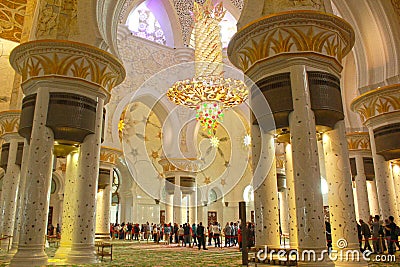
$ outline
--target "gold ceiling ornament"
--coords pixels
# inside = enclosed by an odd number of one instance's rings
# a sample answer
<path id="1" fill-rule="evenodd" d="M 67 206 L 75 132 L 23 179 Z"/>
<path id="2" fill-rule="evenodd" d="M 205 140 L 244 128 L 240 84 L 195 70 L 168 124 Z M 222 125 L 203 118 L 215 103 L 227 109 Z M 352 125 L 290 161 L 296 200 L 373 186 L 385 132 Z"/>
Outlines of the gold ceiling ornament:
<path id="1" fill-rule="evenodd" d="M 219 147 L 220 141 L 217 136 L 212 136 L 210 139 L 210 143 L 212 147 L 217 148 Z"/>
<path id="2" fill-rule="evenodd" d="M 118 133 L 120 142 L 122 142 L 123 133 L 126 127 L 126 123 L 125 119 L 126 113 L 127 110 L 125 108 L 121 114 L 120 119 L 118 123 Z"/>
<path id="3" fill-rule="evenodd" d="M 123 131 L 125 127 L 125 123 L 123 119 L 121 119 L 118 124 L 118 129 L 121 133 Z"/>
<path id="4" fill-rule="evenodd" d="M 210 184 L 211 182 L 211 178 L 207 176 L 208 177 L 205 177 L 203 182 L 205 183 L 203 184 Z"/>
<path id="5" fill-rule="evenodd" d="M 204 130 L 208 131 L 209 137 L 213 134 L 217 127 L 224 117 L 223 110 L 229 108 L 239 105 L 247 99 L 248 95 L 248 91 L 246 86 L 243 81 L 223 77 L 222 50 L 222 45 L 220 37 L 220 28 L 219 23 L 226 14 L 221 2 L 214 7 L 211 0 L 206 0 L 202 6 L 194 1 L 194 9 L 193 16 L 194 20 L 195 52 L 195 77 L 188 79 L 175 82 L 169 89 L 167 93 L 168 98 L 176 104 L 195 109 L 197 113 L 196 118 L 200 123 Z"/>
<path id="6" fill-rule="evenodd" d="M 243 138 L 243 145 L 246 147 L 250 147 L 252 143 L 252 139 L 250 134 L 248 132 Z"/>

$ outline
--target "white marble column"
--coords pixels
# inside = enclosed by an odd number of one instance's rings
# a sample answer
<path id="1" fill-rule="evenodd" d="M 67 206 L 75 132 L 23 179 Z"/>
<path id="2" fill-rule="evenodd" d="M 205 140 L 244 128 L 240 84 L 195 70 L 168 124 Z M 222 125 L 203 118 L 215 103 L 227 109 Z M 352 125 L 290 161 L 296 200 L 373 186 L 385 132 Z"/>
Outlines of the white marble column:
<path id="1" fill-rule="evenodd" d="M 2 227 L 0 227 L 0 233 L 4 235 L 11 236 L 13 235 L 14 226 L 16 213 L 18 192 L 20 177 L 20 167 L 16 163 L 16 159 L 18 148 L 18 143 L 24 140 L 16 133 L 13 134 L 8 134 L 2 137 L 6 143 L 9 143 L 9 150 L 7 168 L 5 174 L 3 178 L 3 183 L 2 188 L 3 192 L 1 200 L 1 208 L 2 206 L 1 214 L 0 223 Z M 1 248 L 6 251 L 9 249 L 9 240 L 5 240 L 5 241 L 1 243 Z"/>
<path id="2" fill-rule="evenodd" d="M 165 223 L 173 223 L 174 216 L 173 211 L 173 203 L 174 195 L 172 194 L 168 194 L 166 195 L 165 212 Z"/>
<path id="3" fill-rule="evenodd" d="M 70 263 L 88 264 L 97 262 L 97 258 L 94 245 L 96 216 L 96 198 L 98 182 L 98 178 L 100 155 L 100 149 L 102 126 L 104 99 L 98 97 L 98 101 L 96 110 L 95 133 L 86 136 L 79 150 L 78 176 L 76 182 L 76 198 L 75 200 L 77 205 L 76 218 L 73 229 L 71 250 L 67 257 L 67 262 Z"/>
<path id="4" fill-rule="evenodd" d="M 193 223 L 197 223 L 197 188 L 195 188 L 195 191 L 190 194 L 189 197 L 189 222 L 192 226 Z"/>
<path id="5" fill-rule="evenodd" d="M 280 196 L 280 203 L 279 201 L 280 209 L 280 217 L 282 234 L 288 235 L 289 233 L 289 209 L 287 193 L 287 189 L 282 190 L 284 191 L 279 192 Z"/>
<path id="6" fill-rule="evenodd" d="M 392 169 L 392 173 L 395 189 L 396 194 L 397 210 L 399 216 L 400 214 L 400 166 L 397 164 L 391 164 Z M 399 224 L 399 221 L 397 221 L 397 224 Z"/>
<path id="7" fill-rule="evenodd" d="M 287 185 L 288 202 L 289 214 L 289 240 L 290 248 L 297 249 L 298 245 L 298 239 L 297 235 L 298 229 L 297 217 L 296 208 L 296 201 L 295 188 L 293 170 L 292 153 L 292 149 L 291 144 L 285 144 L 285 169 Z"/>
<path id="8" fill-rule="evenodd" d="M 369 126 L 369 133 L 371 146 L 371 150 L 373 159 L 375 174 L 375 179 L 380 210 L 380 214 L 382 215 L 382 219 L 386 219 L 390 216 L 395 216 L 393 217 L 398 218 L 394 186 L 393 179 L 391 178 L 390 167 L 390 163 L 384 159 L 384 157 L 376 153 L 375 141 L 374 136 L 373 129 Z"/>
<path id="9" fill-rule="evenodd" d="M 27 175 L 26 176 L 29 156 L 29 145 L 27 141 L 25 139 L 24 144 L 24 146 L 22 162 L 21 167 L 19 187 L 18 192 L 19 192 L 17 201 L 17 205 L 16 214 L 13 233 L 13 238 L 12 247 L 10 251 L 12 255 L 16 253 L 18 248 L 20 232 L 22 220 L 22 211 L 23 213 L 25 203 L 24 200 L 26 197 L 24 193 L 25 192 Z"/>
<path id="10" fill-rule="evenodd" d="M 367 181 L 367 188 L 369 203 L 369 207 L 371 215 L 375 216 L 376 215 L 380 215 L 380 211 L 378 197 L 377 192 L 375 179 L 372 181 Z"/>
<path id="11" fill-rule="evenodd" d="M 366 181 L 366 177 L 364 169 L 364 164 L 362 155 L 355 155 L 357 174 L 355 178 L 356 189 L 357 207 L 358 217 L 366 222 L 369 220 L 370 213 L 368 195 Z"/>
<path id="12" fill-rule="evenodd" d="M 52 130 L 46 126 L 49 97 L 49 90 L 45 87 L 37 88 L 37 94 L 33 121 L 33 125 L 30 140 L 29 159 L 27 163 L 27 176 L 25 193 L 26 197 L 22 220 L 18 250 L 11 261 L 10 265 L 19 267 L 26 266 L 39 266 L 47 264 L 47 256 L 44 250 L 48 215 L 49 199 L 53 162 L 53 152 L 54 136 Z"/>
<path id="13" fill-rule="evenodd" d="M 136 195 L 132 196 L 131 192 L 125 192 L 119 192 L 120 201 L 119 210 L 120 212 L 118 224 L 119 223 L 131 221 L 129 222 L 137 222 L 139 221 L 137 209 L 137 200 Z"/>
<path id="14" fill-rule="evenodd" d="M 103 189 L 99 189 L 97 193 L 96 224 L 96 238 L 103 239 L 110 239 L 110 220 L 111 198 L 111 188 L 112 186 L 113 170 L 111 166 L 109 184 Z"/>
<path id="15" fill-rule="evenodd" d="M 340 253 L 338 258 L 335 262 L 335 266 L 369 266 L 364 260 L 359 261 L 355 256 L 349 256 L 354 258 L 349 258 L 345 251 L 358 250 L 359 246 L 357 234 L 357 226 L 354 205 L 352 182 L 350 168 L 349 155 L 347 147 L 347 141 L 345 131 L 345 125 L 343 120 L 336 123 L 335 128 L 323 134 L 323 146 L 325 161 L 326 174 L 329 187 L 328 196 L 331 229 L 332 241 L 332 249 L 343 252 L 343 258 Z M 342 247 L 340 240 L 345 239 L 347 244 L 346 247 Z"/>
<path id="16" fill-rule="evenodd" d="M 77 196 L 77 179 L 78 173 L 79 155 L 79 151 L 74 151 L 67 155 L 66 164 L 65 174 L 64 193 L 62 213 L 61 233 L 60 248 L 56 251 L 55 258 L 60 260 L 65 261 L 69 252 L 70 252 L 72 243 L 72 237 L 74 229 L 75 222 L 77 209 L 77 204 L 76 200 Z"/>
<path id="17" fill-rule="evenodd" d="M 180 186 L 175 186 L 175 188 L 173 198 L 173 223 L 182 224 L 182 193 L 179 187 Z"/>
<path id="18" fill-rule="evenodd" d="M 278 200 L 277 178 L 276 169 L 275 144 L 272 132 L 266 133 L 259 129 L 259 125 L 254 125 L 252 129 L 253 147 L 252 145 L 253 173 L 254 203 L 255 211 L 255 243 L 257 247 L 263 247 L 266 245 L 270 247 L 280 247 L 279 221 Z"/>
<path id="19" fill-rule="evenodd" d="M 358 206 L 357 193 L 356 189 L 354 185 L 354 182 L 353 184 L 352 187 L 353 185 L 352 192 L 353 190 L 354 205 L 356 214 L 356 218 L 357 222 L 358 222 L 360 218 L 359 216 L 358 209 L 359 211 Z"/>
<path id="20" fill-rule="evenodd" d="M 198 214 L 197 219 L 198 217 L 198 221 L 196 221 L 196 224 L 199 224 L 197 223 L 202 222 L 204 227 L 204 225 L 207 225 L 208 217 L 208 208 L 207 203 L 202 203 L 202 205 L 199 205 L 198 209 L 197 210 Z"/>
<path id="21" fill-rule="evenodd" d="M 296 210 L 298 226 L 298 250 L 301 254 L 303 250 L 313 249 L 319 255 L 321 251 L 326 249 L 325 229 L 323 211 L 323 203 L 321 189 L 321 179 L 320 174 L 315 119 L 311 106 L 306 67 L 301 65 L 296 65 L 291 67 L 291 82 L 293 105 L 294 111 L 289 114 L 289 121 L 292 149 L 292 156 L 296 202 Z M 325 266 L 334 264 L 327 258 L 322 262 L 299 261 L 297 265 L 318 266 Z"/>

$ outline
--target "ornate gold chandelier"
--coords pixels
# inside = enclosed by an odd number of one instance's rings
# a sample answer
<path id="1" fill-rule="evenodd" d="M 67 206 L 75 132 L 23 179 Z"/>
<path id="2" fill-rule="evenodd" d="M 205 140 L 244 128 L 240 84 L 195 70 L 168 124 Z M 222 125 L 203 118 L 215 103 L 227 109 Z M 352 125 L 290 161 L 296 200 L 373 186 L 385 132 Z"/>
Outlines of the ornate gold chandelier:
<path id="1" fill-rule="evenodd" d="M 175 82 L 169 89 L 167 93 L 168 98 L 177 105 L 182 105 L 196 110 L 196 118 L 205 130 L 211 135 L 215 130 L 224 117 L 223 110 L 241 104 L 247 99 L 248 91 L 246 86 L 243 81 L 223 77 L 222 48 L 219 23 L 227 12 L 223 9 L 222 2 L 214 7 L 211 0 L 206 0 L 203 6 L 194 2 L 194 9 L 193 16 L 195 24 L 194 26 L 195 48 L 195 77 L 180 81 Z"/>

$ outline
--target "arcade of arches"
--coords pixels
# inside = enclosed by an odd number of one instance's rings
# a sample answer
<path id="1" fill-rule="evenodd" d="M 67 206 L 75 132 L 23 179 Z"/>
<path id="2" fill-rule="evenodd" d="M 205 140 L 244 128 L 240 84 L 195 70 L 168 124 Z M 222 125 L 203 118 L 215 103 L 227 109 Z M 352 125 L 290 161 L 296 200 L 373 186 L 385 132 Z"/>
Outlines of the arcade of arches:
<path id="1" fill-rule="evenodd" d="M 382 221 L 393 215 L 395 223 L 400 224 L 400 57 L 400 0 L 222 0 L 226 13 L 220 24 L 225 75 L 251 79 L 258 89 L 250 92 L 248 101 L 227 111 L 212 140 L 198 124 L 192 110 L 174 104 L 164 95 L 175 81 L 189 78 L 184 71 L 193 68 L 193 0 L 0 0 L 0 137 L 1 141 L 0 174 L 0 219 L 1 249 L 9 266 L 40 266 L 50 263 L 45 247 L 48 224 L 60 225 L 62 230 L 60 245 L 54 257 L 67 264 L 97 263 L 95 240 L 109 238 L 110 223 L 132 222 L 137 223 L 206 223 L 215 220 L 222 224 L 239 221 L 239 202 L 246 202 L 247 220 L 255 223 L 255 247 L 279 247 L 282 233 L 290 241 L 284 245 L 300 252 L 311 249 L 319 253 L 326 249 L 325 220 L 330 222 L 333 249 L 348 251 L 359 249 L 356 220 L 369 221 L 370 215 L 379 215 Z M 325 257 L 321 262 L 298 259 L 298 265 L 323 266 L 368 266 L 367 261 Z M 347 247 L 340 247 L 338 241 L 344 239 Z M 201 4 L 209 1 L 195 0 Z"/>

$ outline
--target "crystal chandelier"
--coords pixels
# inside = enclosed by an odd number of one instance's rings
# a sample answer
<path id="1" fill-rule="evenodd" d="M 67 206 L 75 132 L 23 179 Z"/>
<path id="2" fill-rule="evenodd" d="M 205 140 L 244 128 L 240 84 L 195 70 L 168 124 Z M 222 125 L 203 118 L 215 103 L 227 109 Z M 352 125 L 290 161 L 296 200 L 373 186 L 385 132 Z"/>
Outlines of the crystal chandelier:
<path id="1" fill-rule="evenodd" d="M 182 105 L 196 110 L 196 118 L 200 123 L 203 129 L 207 131 L 210 136 L 214 133 L 218 125 L 222 120 L 224 116 L 223 110 L 240 104 L 245 101 L 248 95 L 248 91 L 246 86 L 243 81 L 223 77 L 222 50 L 222 45 L 220 35 L 220 28 L 219 23 L 225 15 L 225 11 L 221 3 L 214 7 L 211 0 L 206 0 L 203 6 L 194 2 L 194 10 L 193 14 L 194 22 L 195 52 L 195 77 L 185 80 L 175 82 L 169 89 L 167 93 L 168 98 L 177 105 Z"/>

